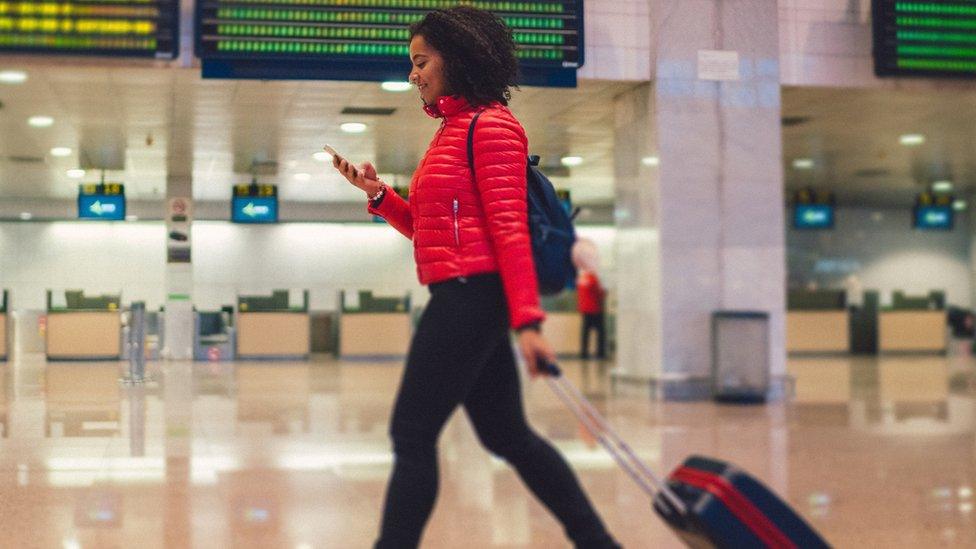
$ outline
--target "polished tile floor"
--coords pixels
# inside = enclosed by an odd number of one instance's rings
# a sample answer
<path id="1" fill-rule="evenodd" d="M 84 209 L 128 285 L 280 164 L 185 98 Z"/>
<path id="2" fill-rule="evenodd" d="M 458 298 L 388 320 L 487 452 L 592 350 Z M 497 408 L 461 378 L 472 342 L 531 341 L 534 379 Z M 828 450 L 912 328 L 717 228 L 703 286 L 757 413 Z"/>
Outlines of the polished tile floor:
<path id="1" fill-rule="evenodd" d="M 345 363 L 323 358 L 309 363 L 175 363 L 150 366 L 156 382 L 136 388 L 119 385 L 120 363 L 46 363 L 40 356 L 25 356 L 0 367 L 0 547 L 89 548 L 217 547 L 368 548 L 376 530 L 384 486 L 392 462 L 385 427 L 401 369 L 398 364 Z M 752 471 L 785 497 L 837 547 L 976 547 L 976 361 L 967 357 L 906 357 L 875 359 L 792 359 L 788 369 L 796 379 L 793 401 L 761 407 L 720 406 L 709 403 L 661 403 L 611 389 L 602 365 L 569 362 L 566 370 L 656 470 L 666 471 L 691 452 L 723 457 Z M 511 470 L 482 451 L 463 415 L 456 415 L 441 439 L 441 494 L 423 545 L 430 548 L 568 548 L 558 526 L 525 490 Z M 629 548 L 681 546 L 652 513 L 647 499 L 584 433 L 543 382 L 529 383 L 525 401 L 534 425 L 568 457 L 615 535 Z"/>

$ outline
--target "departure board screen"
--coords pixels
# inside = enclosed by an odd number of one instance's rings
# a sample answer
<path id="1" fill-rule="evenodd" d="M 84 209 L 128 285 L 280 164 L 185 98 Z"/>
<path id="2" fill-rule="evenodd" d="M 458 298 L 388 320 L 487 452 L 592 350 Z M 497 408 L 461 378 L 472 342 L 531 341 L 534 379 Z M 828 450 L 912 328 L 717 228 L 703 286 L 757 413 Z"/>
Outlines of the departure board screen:
<path id="1" fill-rule="evenodd" d="M 875 72 L 880 76 L 942 76 L 971 77 L 976 76 L 976 3 L 972 0 L 941 0 L 925 1 L 873 0 L 873 11 Z"/>
<path id="2" fill-rule="evenodd" d="M 197 54 L 204 62 L 204 76 L 227 77 L 306 78 L 368 80 L 405 79 L 408 71 L 409 26 L 431 10 L 458 5 L 458 0 L 200 0 L 197 4 Z M 548 74 L 554 85 L 559 85 L 559 77 L 571 74 L 575 86 L 575 70 L 583 64 L 582 0 L 527 0 L 523 1 L 474 1 L 467 4 L 494 12 L 512 28 L 524 74 L 535 80 Z"/>
<path id="3" fill-rule="evenodd" d="M 179 17 L 179 0 L 127 0 L 105 1 L 88 0 L 26 1 L 0 1 L 0 52 L 14 52 L 56 54 L 103 55 L 173 59 L 178 51 Z"/>

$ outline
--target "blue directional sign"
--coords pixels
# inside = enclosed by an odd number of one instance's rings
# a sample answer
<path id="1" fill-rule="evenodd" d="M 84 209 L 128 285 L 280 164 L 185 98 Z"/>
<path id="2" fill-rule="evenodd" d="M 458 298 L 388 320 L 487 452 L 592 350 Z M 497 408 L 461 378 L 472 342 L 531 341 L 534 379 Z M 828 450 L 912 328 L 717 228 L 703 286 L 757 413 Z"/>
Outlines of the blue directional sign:
<path id="1" fill-rule="evenodd" d="M 126 202 L 123 185 L 115 183 L 116 184 L 84 184 L 79 186 L 78 203 L 78 219 L 107 220 L 120 221 L 126 218 Z"/>
<path id="2" fill-rule="evenodd" d="M 276 196 L 271 197 L 233 197 L 231 221 L 238 223 L 274 223 L 278 222 L 278 200 Z"/>

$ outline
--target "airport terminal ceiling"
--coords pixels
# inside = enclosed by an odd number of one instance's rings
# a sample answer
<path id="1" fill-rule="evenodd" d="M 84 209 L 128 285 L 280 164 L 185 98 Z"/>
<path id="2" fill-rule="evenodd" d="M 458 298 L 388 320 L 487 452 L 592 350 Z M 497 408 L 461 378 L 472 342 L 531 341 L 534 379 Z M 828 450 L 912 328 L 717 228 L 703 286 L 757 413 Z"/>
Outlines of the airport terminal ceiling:
<path id="1" fill-rule="evenodd" d="M 70 66 L 40 63 L 36 58 L 8 59 L 0 69 L 27 70 L 27 82 L 0 86 L 0 133 L 0 195 L 11 198 L 76 198 L 78 182 L 97 182 L 101 167 L 109 167 L 105 181 L 124 183 L 129 200 L 150 200 L 165 197 L 167 173 L 186 174 L 192 169 L 195 199 L 229 201 L 232 185 L 251 181 L 248 173 L 255 162 L 260 183 L 278 183 L 283 201 L 333 202 L 359 201 L 360 193 L 330 173 L 326 165 L 311 156 L 328 142 L 352 159 L 374 161 L 386 176 L 404 185 L 438 126 L 422 110 L 415 90 L 394 93 L 382 90 L 379 83 L 343 82 L 203 80 L 198 69 L 134 68 L 130 66 Z M 533 153 L 542 155 L 544 164 L 555 163 L 564 155 L 584 156 L 585 162 L 556 183 L 571 189 L 576 203 L 609 204 L 613 203 L 613 98 L 640 84 L 582 81 L 577 89 L 524 88 L 515 94 L 513 105 L 527 129 Z M 339 126 L 347 122 L 364 122 L 369 128 L 361 134 L 344 133 Z M 55 119 L 51 127 L 38 128 L 28 125 L 29 118 L 40 115 Z M 392 114 L 342 114 L 345 109 L 394 109 Z M 78 167 L 88 170 L 83 179 L 71 179 L 66 172 Z M 51 153 L 55 147 L 71 148 L 69 156 L 57 157 Z"/>
<path id="2" fill-rule="evenodd" d="M 973 191 L 976 178 L 976 96 L 967 84 L 946 83 L 938 90 L 930 88 L 881 89 L 784 88 L 782 97 L 784 168 L 787 198 L 794 190 L 808 186 L 835 192 L 839 205 L 880 207 L 911 207 L 917 194 L 938 181 L 952 181 L 956 196 L 964 198 Z M 904 135 L 907 144 L 900 143 Z"/>

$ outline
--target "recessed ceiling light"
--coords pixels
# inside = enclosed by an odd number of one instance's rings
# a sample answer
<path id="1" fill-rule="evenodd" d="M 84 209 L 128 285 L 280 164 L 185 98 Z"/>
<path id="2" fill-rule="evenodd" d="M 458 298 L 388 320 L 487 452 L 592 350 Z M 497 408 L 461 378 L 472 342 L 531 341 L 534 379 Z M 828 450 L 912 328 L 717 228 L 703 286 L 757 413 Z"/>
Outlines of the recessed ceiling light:
<path id="1" fill-rule="evenodd" d="M 659 157 L 655 156 L 650 156 L 642 158 L 642 164 L 646 166 L 652 166 L 650 167 L 658 166 L 660 161 L 659 162 Z"/>
<path id="2" fill-rule="evenodd" d="M 55 147 L 50 150 L 50 155 L 57 157 L 65 157 L 70 156 L 73 152 L 71 148 L 65 147 Z"/>
<path id="3" fill-rule="evenodd" d="M 84 177 L 86 173 L 84 169 L 69 169 L 66 173 L 67 177 L 74 179 L 80 179 Z"/>
<path id="4" fill-rule="evenodd" d="M 305 182 L 310 181 L 311 177 L 312 176 L 308 173 L 298 173 L 294 174 L 294 179 L 298 181 Z"/>
<path id="5" fill-rule="evenodd" d="M 126 221 L 138 221 L 138 216 L 134 215 L 128 215 L 125 217 Z"/>
<path id="6" fill-rule="evenodd" d="M 793 160 L 792 164 L 795 169 L 801 169 L 805 170 L 814 168 L 814 163 L 813 159 L 807 158 L 799 158 Z"/>
<path id="7" fill-rule="evenodd" d="M 962 211 L 967 209 L 968 205 L 967 201 L 960 199 L 958 199 L 953 202 L 953 209 L 957 211 Z"/>
<path id="8" fill-rule="evenodd" d="M 926 139 L 924 135 L 918 134 L 905 134 L 900 136 L 899 140 L 900 144 L 907 146 L 915 146 L 919 145 L 924 144 Z"/>
<path id="9" fill-rule="evenodd" d="M 565 166 L 569 167 L 573 167 L 581 165 L 584 161 L 583 157 L 575 156 L 566 156 L 561 158 L 561 163 Z"/>
<path id="10" fill-rule="evenodd" d="M 52 126 L 54 123 L 54 118 L 47 116 L 33 116 L 28 119 L 28 124 L 33 127 L 38 128 L 44 128 Z"/>
<path id="11" fill-rule="evenodd" d="M 323 151 L 319 151 L 312 155 L 315 160 L 322 162 L 328 162 L 332 160 L 332 155 L 327 152 Z"/>
<path id="12" fill-rule="evenodd" d="M 0 71 L 0 82 L 8 84 L 19 84 L 25 82 L 27 79 L 27 74 L 22 71 L 6 70 L 4 71 Z"/>
<path id="13" fill-rule="evenodd" d="M 932 184 L 933 191 L 938 192 L 949 192 L 953 190 L 953 182 L 945 180 L 940 180 L 942 181 L 937 181 Z"/>
<path id="14" fill-rule="evenodd" d="M 403 92 L 408 90 L 412 88 L 412 84 L 408 82 L 398 81 L 389 81 L 381 83 L 381 86 L 383 90 L 391 92 Z"/>
<path id="15" fill-rule="evenodd" d="M 29 212 L 21 212 L 19 215 L 20 219 L 26 221 L 32 219 L 33 215 Z"/>
<path id="16" fill-rule="evenodd" d="M 340 129 L 344 132 L 349 133 L 361 133 L 365 132 L 368 126 L 366 124 L 355 122 L 350 122 L 348 123 L 344 123 L 340 125 Z"/>

